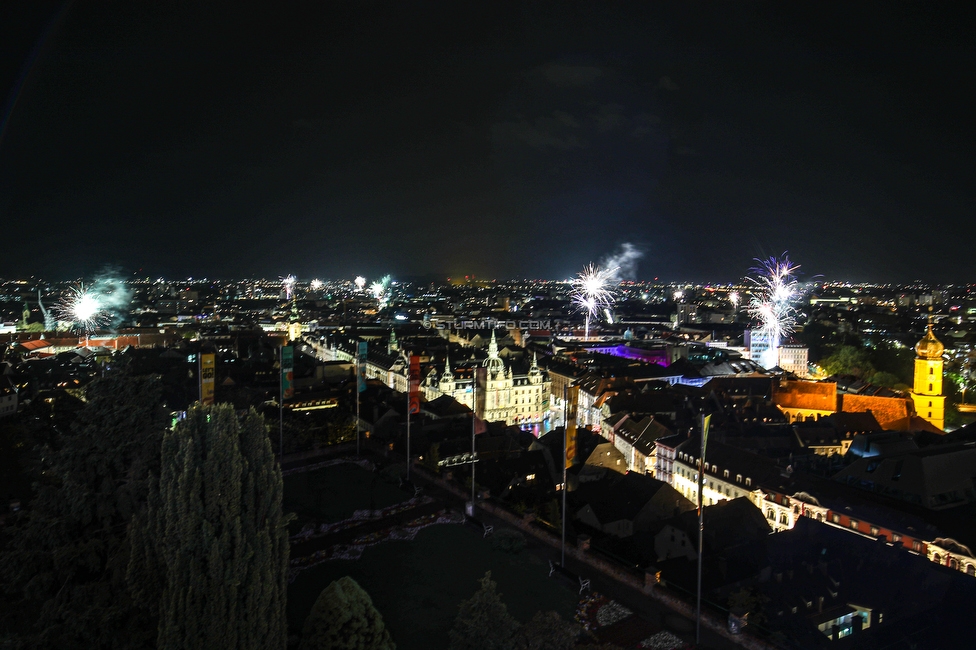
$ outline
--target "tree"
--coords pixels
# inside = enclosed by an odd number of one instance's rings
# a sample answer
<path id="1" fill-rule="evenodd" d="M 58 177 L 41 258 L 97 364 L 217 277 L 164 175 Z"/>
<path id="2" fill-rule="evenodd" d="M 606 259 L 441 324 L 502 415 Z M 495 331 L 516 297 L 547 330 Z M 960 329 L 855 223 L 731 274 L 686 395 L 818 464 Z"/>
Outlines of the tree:
<path id="1" fill-rule="evenodd" d="M 514 649 L 519 650 L 573 650 L 579 633 L 579 626 L 567 622 L 554 611 L 547 612 L 537 612 L 529 622 L 521 626 L 514 635 Z"/>
<path id="2" fill-rule="evenodd" d="M 513 646 L 513 637 L 518 627 L 518 622 L 510 615 L 496 590 L 497 585 L 491 578 L 490 570 L 480 581 L 480 587 L 471 598 L 461 603 L 453 626 L 449 633 L 450 643 L 450 650 L 510 650 Z"/>
<path id="3" fill-rule="evenodd" d="M 300 650 L 395 650 L 395 644 L 385 626 L 381 614 L 374 606 L 369 595 L 350 576 L 345 576 L 327 586 L 320 594 L 305 622 Z"/>
<path id="4" fill-rule="evenodd" d="M 158 610 L 157 647 L 161 650 L 239 648 L 249 649 L 284 648 L 286 643 L 285 601 L 288 558 L 287 519 L 282 512 L 282 479 L 261 417 L 251 410 L 239 420 L 230 405 L 191 408 L 183 421 L 163 437 L 160 475 L 149 495 L 148 515 L 133 522 L 133 555 L 129 570 L 130 586 L 139 599 Z"/>
<path id="5" fill-rule="evenodd" d="M 828 375 L 852 375 L 861 379 L 869 377 L 875 373 L 875 369 L 870 360 L 870 353 L 865 349 L 849 345 L 841 345 L 834 349 L 831 355 L 819 362 Z"/>
<path id="6" fill-rule="evenodd" d="M 16 631 L 16 642 L 27 647 L 74 648 L 131 648 L 152 647 L 154 622 L 149 611 L 133 601 L 126 590 L 125 575 L 131 548 L 126 526 L 132 516 L 145 510 L 151 472 L 157 471 L 162 437 L 167 420 L 161 408 L 161 384 L 151 377 L 130 378 L 115 376 L 92 382 L 86 393 L 87 403 L 66 433 L 58 434 L 42 450 L 35 497 L 5 534 L 9 541 L 0 559 L 0 579 L 12 597 L 12 607 L 7 610 L 7 627 Z"/>

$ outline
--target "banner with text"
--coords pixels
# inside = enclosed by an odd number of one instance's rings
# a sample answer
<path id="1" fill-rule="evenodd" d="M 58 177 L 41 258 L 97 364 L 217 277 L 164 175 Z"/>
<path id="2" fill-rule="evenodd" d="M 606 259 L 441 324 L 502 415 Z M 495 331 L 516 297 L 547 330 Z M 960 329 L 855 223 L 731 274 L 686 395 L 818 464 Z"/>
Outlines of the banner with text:
<path id="1" fill-rule="evenodd" d="M 568 388 L 567 397 L 567 406 L 566 439 L 565 443 L 566 455 L 565 462 L 567 468 L 571 467 L 576 456 L 577 452 L 576 446 L 577 438 L 577 417 L 579 386 L 573 386 Z"/>
<path id="2" fill-rule="evenodd" d="M 215 354 L 211 353 L 200 354 L 200 367 L 199 371 L 200 383 L 200 403 L 205 406 L 214 404 L 215 380 Z"/>
<path id="3" fill-rule="evenodd" d="M 480 434 L 487 431 L 487 425 L 485 419 L 486 402 L 487 392 L 487 368 L 483 367 L 476 367 L 474 371 L 474 407 L 473 411 L 475 420 L 474 425 L 475 434 Z"/>
<path id="4" fill-rule="evenodd" d="M 420 359 L 416 356 L 411 356 L 410 359 L 408 379 L 409 379 L 409 414 L 416 414 L 420 412 L 420 397 L 419 393 L 420 385 Z"/>
<path id="5" fill-rule="evenodd" d="M 359 392 L 364 392 L 366 389 L 366 365 L 368 344 L 365 340 L 358 343 L 357 366 L 357 383 Z"/>
<path id="6" fill-rule="evenodd" d="M 281 393 L 283 401 L 294 397 L 294 366 L 293 347 L 289 346 L 285 346 L 281 348 Z"/>

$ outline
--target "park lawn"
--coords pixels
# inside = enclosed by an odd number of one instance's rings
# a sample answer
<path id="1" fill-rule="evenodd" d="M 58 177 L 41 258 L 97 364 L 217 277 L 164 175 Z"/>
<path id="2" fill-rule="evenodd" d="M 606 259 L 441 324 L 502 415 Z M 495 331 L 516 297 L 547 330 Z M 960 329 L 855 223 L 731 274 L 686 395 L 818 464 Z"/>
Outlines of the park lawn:
<path id="1" fill-rule="evenodd" d="M 566 620 L 571 622 L 578 599 L 577 593 L 561 582 L 548 578 L 549 567 L 545 560 L 528 550 L 512 555 L 492 548 L 491 543 L 471 528 L 450 524 L 432 526 L 421 531 L 413 541 L 389 541 L 366 549 L 358 561 L 337 560 L 324 563 L 300 573 L 288 589 L 288 619 L 291 633 L 300 633 L 305 620 L 319 594 L 330 582 L 346 575 L 353 577 L 371 596 L 399 650 L 423 650 L 448 647 L 448 635 L 461 601 L 471 597 L 478 587 L 478 580 L 489 570 L 510 613 L 524 623 L 538 611 L 555 610 Z"/>
<path id="2" fill-rule="evenodd" d="M 334 523 L 351 517 L 354 511 L 373 508 L 380 509 L 409 499 L 413 495 L 386 481 L 376 473 L 370 472 L 353 463 L 342 463 L 307 472 L 294 474 L 284 477 L 284 511 L 297 513 L 299 524 L 311 520 Z"/>

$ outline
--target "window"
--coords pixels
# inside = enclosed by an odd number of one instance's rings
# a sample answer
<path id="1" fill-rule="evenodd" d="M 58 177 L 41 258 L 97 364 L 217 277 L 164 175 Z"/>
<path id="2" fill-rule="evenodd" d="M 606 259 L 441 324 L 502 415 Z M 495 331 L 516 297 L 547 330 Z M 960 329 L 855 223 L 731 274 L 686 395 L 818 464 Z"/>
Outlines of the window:
<path id="1" fill-rule="evenodd" d="M 727 469 L 723 471 L 723 478 L 729 478 L 729 469 L 728 471 Z"/>
<path id="2" fill-rule="evenodd" d="M 893 543 L 894 542 L 900 542 L 902 541 L 902 537 L 901 535 L 897 533 L 893 533 L 891 537 Z"/>
<path id="3" fill-rule="evenodd" d="M 933 385 L 934 384 L 930 383 L 928 388 L 929 392 L 932 392 L 933 390 Z"/>
<path id="4" fill-rule="evenodd" d="M 858 530 L 859 524 L 860 523 L 856 520 L 852 519 L 850 521 L 850 525 L 851 529 L 856 530 Z"/>
<path id="5" fill-rule="evenodd" d="M 930 375 L 933 375 L 934 373 L 934 368 L 932 367 L 929 368 L 930 372 Z"/>
<path id="6" fill-rule="evenodd" d="M 841 519 L 840 515 L 835 513 L 831 515 L 831 519 L 833 523 L 838 524 L 840 524 Z"/>
<path id="7" fill-rule="evenodd" d="M 745 480 L 745 485 L 747 486 L 751 486 L 751 478 L 747 477 Z"/>
<path id="8" fill-rule="evenodd" d="M 921 551 L 921 542 L 920 542 L 916 540 L 912 542 L 912 550 L 919 552 Z"/>
<path id="9" fill-rule="evenodd" d="M 876 536 L 878 536 L 880 531 L 879 527 L 875 526 L 870 526 L 870 531 L 871 535 Z"/>
<path id="10" fill-rule="evenodd" d="M 789 519 L 787 513 L 783 512 L 780 516 L 780 524 L 787 525 L 789 524 Z"/>
<path id="11" fill-rule="evenodd" d="M 737 474 L 736 477 L 736 481 L 737 483 L 741 483 L 743 478 L 741 474 Z"/>
<path id="12" fill-rule="evenodd" d="M 769 509 L 767 513 L 767 518 L 771 521 L 775 521 L 775 513 L 773 509 Z"/>
<path id="13" fill-rule="evenodd" d="M 800 510 L 799 506 L 794 504 L 793 509 L 794 514 L 799 514 Z"/>

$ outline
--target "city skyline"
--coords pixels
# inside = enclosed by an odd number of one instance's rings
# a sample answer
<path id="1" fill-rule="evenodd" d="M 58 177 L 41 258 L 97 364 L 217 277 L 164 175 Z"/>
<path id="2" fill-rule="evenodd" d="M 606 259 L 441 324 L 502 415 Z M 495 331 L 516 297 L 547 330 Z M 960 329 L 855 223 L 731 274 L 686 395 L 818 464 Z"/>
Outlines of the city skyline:
<path id="1" fill-rule="evenodd" d="M 214 5 L 191 7 L 34 3 L 4 10 L 0 80 L 0 217 L 32 245 L 10 246 L 0 261 L 0 276 L 91 277 L 106 263 L 146 276 L 271 277 L 287 272 L 303 277 L 535 277 L 565 279 L 631 243 L 644 253 L 633 272 L 639 280 L 736 282 L 754 261 L 787 251 L 802 267 L 801 278 L 862 282 L 973 282 L 976 270 L 968 245 L 976 236 L 972 175 L 973 101 L 958 81 L 973 73 L 973 47 L 964 31 L 973 8 L 879 5 L 796 7 L 574 5 L 557 10 L 495 3 L 447 9 L 441 5 L 256 8 L 235 11 Z"/>

